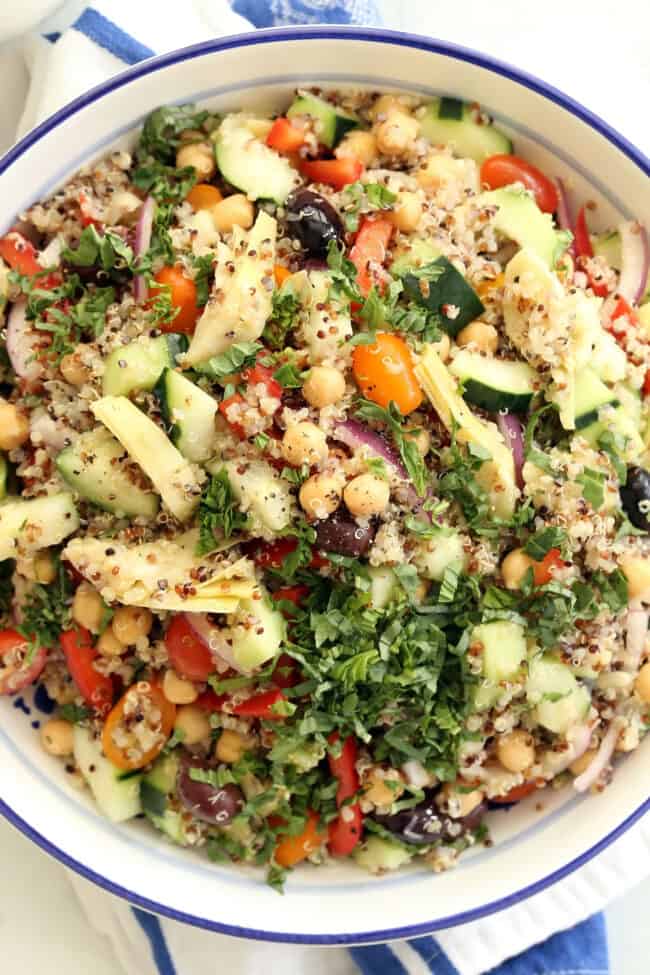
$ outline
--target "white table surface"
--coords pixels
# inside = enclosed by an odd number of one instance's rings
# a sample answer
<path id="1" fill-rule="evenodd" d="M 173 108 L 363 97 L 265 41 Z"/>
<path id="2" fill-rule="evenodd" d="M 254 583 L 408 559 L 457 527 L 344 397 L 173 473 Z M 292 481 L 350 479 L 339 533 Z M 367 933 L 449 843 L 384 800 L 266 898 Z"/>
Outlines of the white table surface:
<path id="1" fill-rule="evenodd" d="M 426 0 L 380 0 L 386 26 L 429 34 L 482 49 L 545 77 L 600 113 L 646 151 L 650 152 L 650 126 L 645 108 L 650 92 L 650 61 L 647 57 L 649 10 L 646 0 L 619 0 L 615 5 L 599 0 L 548 0 L 535 7 L 511 0 L 464 0 L 454 5 L 433 4 Z M 61 867 L 0 819 L 0 859 L 4 881 L 0 886 L 0 971 L 36 973 L 51 972 L 78 975 L 123 975 L 107 941 L 88 927 Z M 650 927 L 647 923 L 650 894 L 650 878 L 607 910 L 613 975 L 647 975 L 650 952 Z M 10 142 L 9 132 L 17 117 L 22 98 L 20 86 L 4 87 L 0 105 L 0 152 Z M 3 61 L 11 60 L 11 51 L 0 51 L 0 83 L 3 75 Z M 167 1 L 159 0 L 159 12 Z"/>

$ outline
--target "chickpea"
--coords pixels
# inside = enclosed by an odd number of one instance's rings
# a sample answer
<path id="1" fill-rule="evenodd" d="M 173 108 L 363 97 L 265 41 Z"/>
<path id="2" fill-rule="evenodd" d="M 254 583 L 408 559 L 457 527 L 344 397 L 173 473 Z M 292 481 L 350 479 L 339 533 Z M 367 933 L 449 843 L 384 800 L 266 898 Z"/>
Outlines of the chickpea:
<path id="1" fill-rule="evenodd" d="M 80 387 L 89 381 L 90 375 L 90 370 L 82 363 L 80 352 L 80 346 L 72 353 L 62 357 L 59 367 L 61 373 L 66 382 L 76 387 Z"/>
<path id="2" fill-rule="evenodd" d="M 317 366 L 311 369 L 303 385 L 303 396 L 311 406 L 320 409 L 338 402 L 345 393 L 345 380 L 343 374 L 334 368 L 325 366 Z"/>
<path id="3" fill-rule="evenodd" d="M 388 482 L 382 478 L 372 473 L 366 473 L 353 478 L 346 486 L 343 493 L 344 501 L 351 514 L 357 517 L 368 517 L 382 513 L 388 504 L 390 496 L 390 488 Z"/>
<path id="4" fill-rule="evenodd" d="M 457 788 L 456 784 L 446 783 L 436 797 L 436 804 L 452 818 L 463 818 L 471 813 L 483 802 L 484 794 L 481 790 L 475 789 L 470 792 Z"/>
<path id="5" fill-rule="evenodd" d="M 641 597 L 650 599 L 650 559 L 638 556 L 626 556 L 620 560 L 620 567 L 627 579 L 628 585 L 628 591 L 630 600 Z"/>
<path id="6" fill-rule="evenodd" d="M 522 548 L 517 548 L 508 553 L 501 563 L 501 571 L 506 588 L 512 590 L 520 588 L 528 569 L 534 566 L 534 560 L 525 553 Z"/>
<path id="7" fill-rule="evenodd" d="M 597 753 L 597 749 L 590 749 L 574 761 L 569 767 L 573 775 L 577 777 L 586 771 Z"/>
<path id="8" fill-rule="evenodd" d="M 395 205 L 393 210 L 387 214 L 388 218 L 395 228 L 401 232 L 408 233 L 415 230 L 419 223 L 422 215 L 422 205 L 416 193 L 407 191 L 404 191 L 399 194 L 398 200 Z"/>
<path id="9" fill-rule="evenodd" d="M 421 456 L 426 456 L 431 447 L 431 435 L 429 431 L 422 427 L 417 427 L 415 428 L 406 430 L 404 433 L 405 438 L 414 442 Z"/>
<path id="10" fill-rule="evenodd" d="M 96 644 L 97 651 L 103 656 L 108 657 L 121 656 L 126 652 L 127 648 L 115 635 L 111 627 L 108 627 L 99 637 Z"/>
<path id="11" fill-rule="evenodd" d="M 177 168 L 192 167 L 196 170 L 198 182 L 202 182 L 210 179 L 216 173 L 216 166 L 212 144 L 207 141 L 201 141 L 181 145 L 176 151 L 176 164 Z"/>
<path id="12" fill-rule="evenodd" d="M 635 690 L 644 703 L 650 703 L 650 662 L 646 662 L 640 669 L 635 682 Z"/>
<path id="13" fill-rule="evenodd" d="M 74 621 L 92 633 L 99 633 L 105 614 L 105 606 L 100 594 L 87 583 L 82 583 L 77 589 L 74 596 L 72 606 L 72 617 Z"/>
<path id="14" fill-rule="evenodd" d="M 183 733 L 183 744 L 191 746 L 210 738 L 211 728 L 209 718 L 204 711 L 192 704 L 188 704 L 178 707 L 176 714 L 174 729 Z"/>
<path id="15" fill-rule="evenodd" d="M 374 767 L 369 770 L 364 777 L 364 797 L 375 806 L 389 806 L 401 796 L 404 791 L 404 786 L 399 772 L 378 767 Z"/>
<path id="16" fill-rule="evenodd" d="M 217 742 L 215 749 L 215 756 L 221 762 L 228 764 L 233 764 L 240 760 L 247 748 L 248 742 L 246 738 L 237 731 L 229 729 L 224 729 L 221 734 Z"/>
<path id="17" fill-rule="evenodd" d="M 497 757 L 504 768 L 513 773 L 523 772 L 533 764 L 535 759 L 535 748 L 532 736 L 524 730 L 518 729 L 497 738 Z"/>
<path id="18" fill-rule="evenodd" d="M 243 194 L 233 194 L 216 203 L 210 210 L 213 221 L 218 231 L 225 233 L 231 232 L 234 226 L 238 226 L 245 230 L 253 226 L 255 211 L 252 202 Z"/>
<path id="19" fill-rule="evenodd" d="M 282 454 L 286 461 L 293 466 L 298 467 L 304 464 L 311 466 L 321 464 L 327 459 L 328 449 L 325 434 L 314 424 L 308 421 L 302 421 L 287 428 L 282 441 Z"/>
<path id="20" fill-rule="evenodd" d="M 25 414 L 7 400 L 0 398 L 0 449 L 9 451 L 21 446 L 29 437 L 29 422 Z"/>
<path id="21" fill-rule="evenodd" d="M 365 167 L 369 167 L 378 155 L 376 139 L 373 133 L 366 130 L 356 129 L 349 132 L 343 139 L 335 151 L 335 155 L 339 158 L 353 157 L 359 160 Z"/>
<path id="22" fill-rule="evenodd" d="M 392 112 L 397 112 L 408 113 L 409 110 L 405 104 L 399 100 L 398 96 L 390 94 L 383 94 L 376 99 L 369 111 L 369 115 L 373 121 L 380 121 Z"/>
<path id="23" fill-rule="evenodd" d="M 151 611 L 145 608 L 126 606 L 121 606 L 116 610 L 112 620 L 111 626 L 114 634 L 120 642 L 127 646 L 135 644 L 139 638 L 148 635 L 153 624 L 153 617 Z"/>
<path id="24" fill-rule="evenodd" d="M 47 585 L 53 582 L 57 574 L 56 567 L 51 554 L 49 550 L 45 549 L 35 553 L 33 565 L 34 575 L 35 581 L 43 585 Z"/>
<path id="25" fill-rule="evenodd" d="M 44 723 L 41 728 L 40 733 L 41 742 L 45 751 L 49 754 L 54 756 L 61 757 L 70 756 L 73 752 L 73 725 L 66 720 L 53 718 Z"/>
<path id="26" fill-rule="evenodd" d="M 313 518 L 322 519 L 333 513 L 339 506 L 342 495 L 343 484 L 340 476 L 328 474 L 318 474 L 310 476 L 302 485 L 299 492 L 299 501 L 304 511 Z"/>
<path id="27" fill-rule="evenodd" d="M 381 153 L 388 156 L 397 156 L 407 154 L 412 148 L 419 134 L 419 122 L 403 110 L 392 110 L 388 114 L 386 119 L 375 126 L 375 132 L 378 148 Z"/>
<path id="28" fill-rule="evenodd" d="M 459 332 L 456 338 L 457 344 L 462 347 L 472 346 L 479 352 L 489 356 L 494 356 L 498 348 L 499 338 L 497 330 L 491 325 L 478 321 L 469 324 Z"/>
<path id="29" fill-rule="evenodd" d="M 166 671 L 163 678 L 162 687 L 163 693 L 167 700 L 173 704 L 182 705 L 192 704 L 198 698 L 198 692 L 194 684 L 190 681 L 180 677 L 171 669 Z"/>

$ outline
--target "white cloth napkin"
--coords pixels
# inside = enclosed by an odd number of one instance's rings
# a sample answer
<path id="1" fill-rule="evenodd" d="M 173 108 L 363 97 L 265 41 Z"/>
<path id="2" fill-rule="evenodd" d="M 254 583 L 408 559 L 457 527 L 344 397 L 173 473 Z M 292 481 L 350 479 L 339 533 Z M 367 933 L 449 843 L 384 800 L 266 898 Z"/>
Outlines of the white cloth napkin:
<path id="1" fill-rule="evenodd" d="M 635 885 L 650 873 L 650 822 L 648 818 L 612 845 L 606 852 L 554 887 L 499 915 L 436 934 L 437 941 L 461 975 L 478 975 L 556 932 L 571 927 Z M 86 4 L 71 0 L 44 27 L 49 32 L 65 32 L 55 45 L 36 33 L 0 56 L 0 82 L 9 102 L 12 91 L 28 91 L 24 104 L 0 107 L 0 126 L 14 111 L 20 136 L 62 104 L 124 67 L 135 51 L 109 51 L 78 30 L 66 30 Z M 237 975 L 254 975 L 269 970 L 287 975 L 347 975 L 358 970 L 349 952 L 343 949 L 325 949 L 244 942 L 166 921 L 161 922 L 170 961 L 179 975 L 209 975 L 225 970 Z M 180 17 L 178 3 L 161 0 L 101 0 L 92 7 L 141 45 L 142 50 L 159 53 L 207 38 L 248 29 L 250 25 L 231 10 L 225 0 L 185 0 Z M 154 954 L 155 942 L 130 907 L 71 873 L 70 879 L 90 924 L 109 937 L 126 975 L 168 975 L 175 970 Z M 437 33 L 450 39 L 474 45 L 522 64 L 521 46 L 528 31 L 529 6 L 506 3 L 491 7 L 487 23 L 484 1 L 470 0 L 448 9 Z M 588 48 L 597 22 L 592 15 L 600 0 L 585 5 L 585 31 L 568 39 L 560 18 L 553 21 L 563 58 L 568 56 L 570 42 L 578 60 Z M 650 141 L 644 99 L 630 98 L 620 127 L 646 149 Z M 390 946 L 399 971 L 422 975 L 432 969 L 408 942 Z M 567 72 L 556 68 L 555 79 L 589 102 L 585 92 L 570 86 Z M 561 13 L 556 0 L 549 0 L 550 8 L 539 11 L 548 21 Z M 544 73 L 533 52 L 545 46 L 528 42 L 532 69 Z M 414 18 L 398 25 L 417 30 L 417 2 L 409 6 Z M 603 113 L 615 122 L 616 97 L 612 98 Z M 514 35 L 518 38 L 517 55 L 508 49 Z M 287 0 L 271 0 L 270 6 L 281 6 Z M 611 78 L 612 64 L 601 72 Z M 546 24 L 549 58 L 551 38 Z M 574 9 L 583 5 L 583 0 L 575 0 Z M 322 0 L 310 0 L 315 8 Z M 383 7 L 397 6 L 386 0 Z"/>

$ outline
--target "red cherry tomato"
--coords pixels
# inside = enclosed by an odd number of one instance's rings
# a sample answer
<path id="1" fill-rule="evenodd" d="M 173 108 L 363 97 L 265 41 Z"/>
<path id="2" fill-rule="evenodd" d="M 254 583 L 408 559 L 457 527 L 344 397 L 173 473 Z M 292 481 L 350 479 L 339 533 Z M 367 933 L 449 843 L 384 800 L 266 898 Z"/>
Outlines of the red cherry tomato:
<path id="1" fill-rule="evenodd" d="M 183 614 L 177 614 L 172 620 L 165 635 L 165 643 L 171 665 L 178 675 L 193 681 L 204 681 L 215 672 L 215 664 L 209 648 L 197 635 Z"/>
<path id="2" fill-rule="evenodd" d="M 293 538 L 282 538 L 277 541 L 261 545 L 253 555 L 253 558 L 257 566 L 263 569 L 274 569 L 281 568 L 287 556 L 295 550 L 298 544 L 297 539 Z"/>
<path id="3" fill-rule="evenodd" d="M 270 147 L 281 153 L 290 153 L 295 152 L 303 145 L 304 139 L 304 132 L 293 124 L 290 119 L 283 117 L 279 117 L 274 122 L 266 139 L 266 144 Z"/>
<path id="4" fill-rule="evenodd" d="M 296 661 L 285 652 L 279 656 L 271 678 L 274 684 L 278 687 L 283 689 L 295 686 L 301 682 L 302 678 L 300 670 Z"/>
<path id="5" fill-rule="evenodd" d="M 554 569 L 562 567 L 564 563 L 561 557 L 560 549 L 552 548 L 547 553 L 541 561 L 535 563 L 533 567 L 534 579 L 535 585 L 539 586 L 547 584 L 554 578 Z"/>
<path id="6" fill-rule="evenodd" d="M 480 174 L 482 183 L 487 185 L 491 189 L 496 189 L 521 181 L 534 195 L 538 206 L 543 212 L 553 213 L 558 207 L 558 192 L 553 182 L 534 166 L 517 156 L 508 154 L 499 154 L 488 157 L 482 164 Z"/>
<path id="7" fill-rule="evenodd" d="M 10 695 L 14 694 L 35 682 L 43 670 L 46 664 L 48 652 L 47 648 L 39 647 L 31 654 L 29 641 L 14 629 L 5 629 L 0 631 L 0 695 Z"/>
<path id="8" fill-rule="evenodd" d="M 515 787 L 503 796 L 490 798 L 490 802 L 498 804 L 507 804 L 517 802 L 525 798 L 535 792 L 537 788 L 537 781 L 531 781 Z"/>
<path id="9" fill-rule="evenodd" d="M 78 630 L 74 629 L 62 633 L 60 641 L 69 671 L 81 695 L 89 706 L 95 710 L 101 715 L 105 715 L 111 709 L 114 690 L 112 681 L 109 677 L 98 672 L 94 666 L 94 661 L 98 658 L 98 654 L 93 645 L 90 632 L 80 626 Z"/>
<path id="10" fill-rule="evenodd" d="M 30 277 L 42 272 L 43 268 L 36 259 L 36 250 L 33 244 L 17 231 L 10 231 L 10 233 L 0 240 L 0 256 L 11 269 Z"/>
<path id="11" fill-rule="evenodd" d="M 272 595 L 273 600 L 277 602 L 292 602 L 295 606 L 299 606 L 301 602 L 309 593 L 309 588 L 304 585 L 297 585 L 293 586 L 282 587 L 274 592 Z M 287 609 L 284 615 L 292 615 L 291 611 Z"/>
<path id="12" fill-rule="evenodd" d="M 300 164 L 301 173 L 309 180 L 318 183 L 329 185 L 336 189 L 341 189 L 347 185 L 359 179 L 364 169 L 363 164 L 357 159 L 351 156 L 336 159 L 304 161 Z"/>
<path id="13" fill-rule="evenodd" d="M 363 219 L 349 255 L 350 259 L 357 269 L 357 281 L 362 295 L 368 295 L 374 283 L 381 288 L 382 283 L 378 278 L 375 268 L 384 264 L 388 247 L 394 228 L 388 219 L 382 216 L 370 216 Z"/>

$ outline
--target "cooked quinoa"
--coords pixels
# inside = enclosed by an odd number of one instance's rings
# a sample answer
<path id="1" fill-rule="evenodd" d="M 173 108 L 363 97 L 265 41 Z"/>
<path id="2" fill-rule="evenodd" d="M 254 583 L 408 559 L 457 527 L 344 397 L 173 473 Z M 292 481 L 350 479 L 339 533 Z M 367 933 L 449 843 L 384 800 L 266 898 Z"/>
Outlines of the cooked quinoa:
<path id="1" fill-rule="evenodd" d="M 633 221 L 590 236 L 582 207 L 575 228 L 557 226 L 558 189 L 551 178 L 515 155 L 509 137 L 475 104 L 385 94 L 297 91 L 285 116 L 213 115 L 190 106 L 157 109 L 146 119 L 132 153 L 121 151 L 85 167 L 54 195 L 33 205 L 0 242 L 0 285 L 4 348 L 0 405 L 2 609 L 0 693 L 14 694 L 39 681 L 58 709 L 42 729 L 43 747 L 89 787 L 100 809 L 115 822 L 143 815 L 174 844 L 204 847 L 212 859 L 264 864 L 275 887 L 298 862 L 348 857 L 377 874 L 415 860 L 440 872 L 488 834 L 490 807 L 519 801 L 549 786 L 601 791 L 611 781 L 619 755 L 639 747 L 650 715 L 650 546 L 650 446 L 646 395 L 650 389 L 650 307 L 643 227 Z"/>

